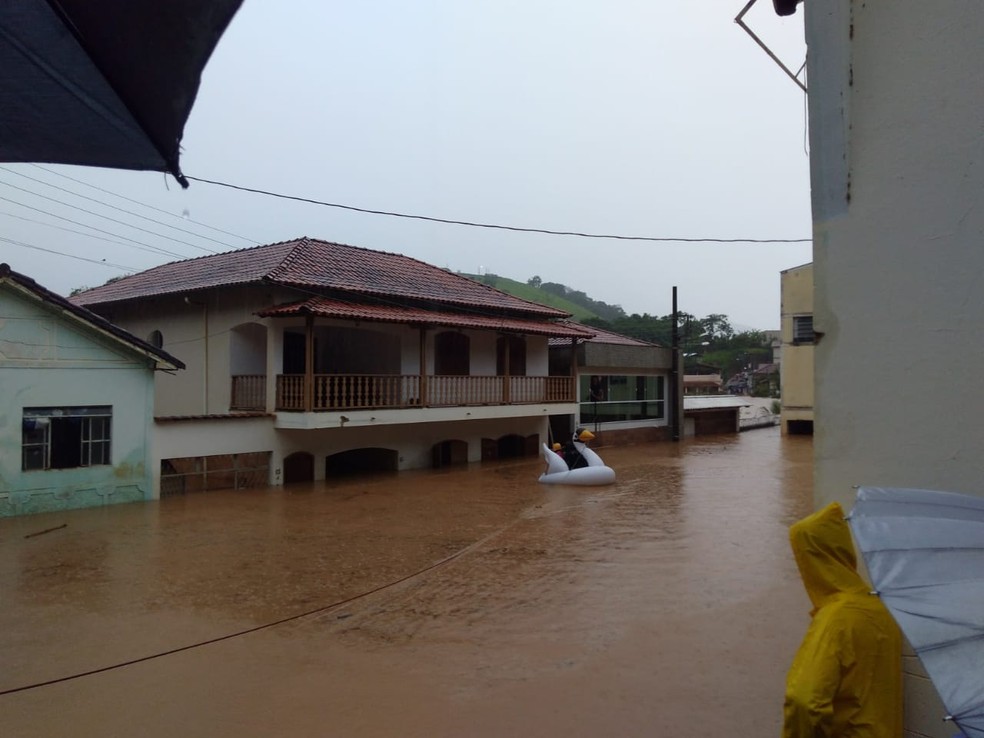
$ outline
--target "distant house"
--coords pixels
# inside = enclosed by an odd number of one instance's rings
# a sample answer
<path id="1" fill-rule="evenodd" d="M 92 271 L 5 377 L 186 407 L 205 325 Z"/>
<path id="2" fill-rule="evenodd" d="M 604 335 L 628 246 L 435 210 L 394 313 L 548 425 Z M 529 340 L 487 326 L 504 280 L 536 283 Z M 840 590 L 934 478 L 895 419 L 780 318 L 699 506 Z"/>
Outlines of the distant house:
<path id="1" fill-rule="evenodd" d="M 748 401 L 743 398 L 732 395 L 692 395 L 683 397 L 684 418 L 682 436 L 729 434 L 737 433 L 741 430 L 740 409 L 748 405 Z"/>
<path id="2" fill-rule="evenodd" d="M 552 435 L 556 438 L 567 438 L 575 426 L 583 426 L 592 430 L 605 443 L 628 442 L 669 439 L 672 419 L 679 409 L 670 392 L 670 379 L 673 368 L 673 351 L 668 348 L 597 328 L 590 328 L 594 335 L 567 339 L 550 339 L 550 370 L 552 375 L 566 376 L 572 373 L 577 377 L 576 412 L 572 415 L 552 414 Z"/>
<path id="3" fill-rule="evenodd" d="M 716 395 L 721 393 L 723 383 L 720 373 L 685 374 L 683 381 L 684 395 Z"/>
<path id="4" fill-rule="evenodd" d="M 151 435 L 155 370 L 175 370 L 184 367 L 178 359 L 50 291 L 4 264 L 0 264 L 0 392 L 4 405 L 0 428 L 0 517 L 149 499 L 154 496 Z"/>
<path id="5" fill-rule="evenodd" d="M 400 470 L 536 453 L 548 434 L 548 416 L 577 412 L 574 375 L 551 376 L 548 370 L 548 339 L 578 340 L 592 336 L 595 331 L 567 322 L 568 313 L 507 295 L 491 287 L 409 257 L 302 237 L 295 240 L 168 264 L 84 292 L 73 299 L 141 336 L 151 337 L 188 365 L 180 376 L 158 375 L 155 400 L 157 465 L 162 495 L 198 490 L 329 479 L 351 471 Z"/>
<path id="6" fill-rule="evenodd" d="M 782 433 L 803 434 L 812 434 L 814 417 L 814 350 L 815 336 L 813 326 L 813 264 L 809 263 L 781 272 L 781 320 L 782 360 L 780 367 L 781 425 Z"/>

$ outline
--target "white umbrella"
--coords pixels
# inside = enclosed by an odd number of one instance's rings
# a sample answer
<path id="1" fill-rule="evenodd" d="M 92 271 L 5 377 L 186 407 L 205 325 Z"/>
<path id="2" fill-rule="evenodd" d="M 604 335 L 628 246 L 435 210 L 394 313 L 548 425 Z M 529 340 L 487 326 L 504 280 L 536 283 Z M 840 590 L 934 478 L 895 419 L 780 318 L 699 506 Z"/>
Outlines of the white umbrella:
<path id="1" fill-rule="evenodd" d="M 861 487 L 848 521 L 866 563 L 873 585 L 925 667 L 954 723 L 970 738 L 984 738 L 984 499 L 955 493 L 901 488 Z"/>

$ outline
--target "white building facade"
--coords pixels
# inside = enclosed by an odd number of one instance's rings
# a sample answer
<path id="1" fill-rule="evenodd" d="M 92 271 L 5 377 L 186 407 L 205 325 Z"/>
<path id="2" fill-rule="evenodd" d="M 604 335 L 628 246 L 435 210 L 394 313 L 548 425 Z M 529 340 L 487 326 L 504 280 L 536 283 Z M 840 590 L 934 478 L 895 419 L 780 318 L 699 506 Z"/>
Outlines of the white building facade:
<path id="1" fill-rule="evenodd" d="M 174 353 L 189 367 L 180 375 L 158 376 L 155 396 L 157 483 L 162 493 L 323 480 L 353 470 L 393 471 L 538 453 L 547 435 L 550 414 L 576 412 L 575 378 L 549 375 L 547 339 L 589 337 L 593 332 L 561 320 L 568 314 L 514 298 L 460 276 L 401 256 L 301 238 L 297 241 L 168 265 L 82 294 L 78 299 L 118 324 Z M 287 262 L 308 264 L 284 278 L 275 270 Z M 359 282 L 345 281 L 344 269 L 360 270 Z"/>
<path id="2" fill-rule="evenodd" d="M 807 38 L 815 287 L 815 492 L 818 506 L 837 499 L 849 510 L 856 485 L 918 487 L 984 495 L 984 416 L 981 412 L 984 309 L 981 285 L 984 263 L 984 134 L 981 95 L 984 64 L 984 5 L 978 2 L 860 2 L 849 0 L 806 1 L 804 5 Z M 906 728 L 909 736 L 950 736 L 954 732 L 941 720 L 943 709 L 914 657 L 906 656 Z"/>

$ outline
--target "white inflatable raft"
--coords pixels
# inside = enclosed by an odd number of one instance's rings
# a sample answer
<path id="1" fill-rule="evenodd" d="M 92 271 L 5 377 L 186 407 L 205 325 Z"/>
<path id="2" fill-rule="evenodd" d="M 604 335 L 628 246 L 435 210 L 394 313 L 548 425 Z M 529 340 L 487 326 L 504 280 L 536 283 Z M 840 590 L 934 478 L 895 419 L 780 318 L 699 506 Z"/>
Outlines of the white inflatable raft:
<path id="1" fill-rule="evenodd" d="M 611 484 L 615 482 L 615 474 L 614 470 L 606 466 L 600 457 L 583 443 L 575 442 L 576 446 L 589 465 L 571 470 L 562 458 L 545 444 L 542 445 L 543 453 L 548 468 L 539 478 L 539 483 L 587 486 L 595 486 Z"/>

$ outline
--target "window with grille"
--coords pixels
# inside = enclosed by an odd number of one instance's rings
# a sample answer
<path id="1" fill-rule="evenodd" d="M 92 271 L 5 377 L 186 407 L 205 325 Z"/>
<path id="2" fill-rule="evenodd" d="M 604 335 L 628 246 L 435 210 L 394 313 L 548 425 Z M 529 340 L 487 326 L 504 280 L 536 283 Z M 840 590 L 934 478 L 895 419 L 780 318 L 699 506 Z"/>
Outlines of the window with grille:
<path id="1" fill-rule="evenodd" d="M 32 470 L 63 469 L 111 464 L 111 432 L 112 406 L 90 406 L 86 407 L 64 407 L 24 408 L 22 423 L 22 469 L 26 471 Z"/>
<path id="2" fill-rule="evenodd" d="M 805 315 L 803 316 L 793 316 L 793 344 L 814 343 L 813 315 Z"/>

